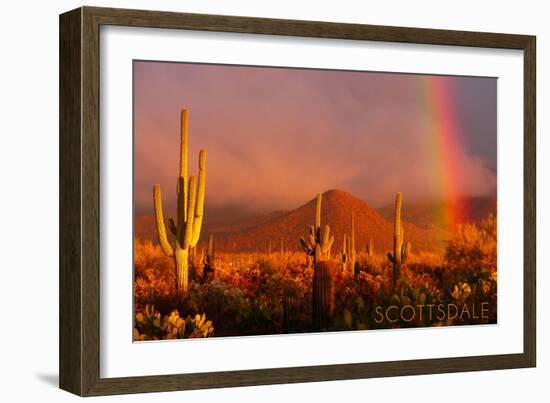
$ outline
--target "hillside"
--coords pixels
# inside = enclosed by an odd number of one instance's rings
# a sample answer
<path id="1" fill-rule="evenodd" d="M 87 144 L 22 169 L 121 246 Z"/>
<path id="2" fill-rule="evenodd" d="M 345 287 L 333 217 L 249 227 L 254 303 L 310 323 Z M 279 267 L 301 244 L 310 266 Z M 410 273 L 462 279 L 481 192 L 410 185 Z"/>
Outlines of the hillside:
<path id="1" fill-rule="evenodd" d="M 299 240 L 301 236 L 305 236 L 309 227 L 314 221 L 316 200 L 312 199 L 300 207 L 290 212 L 276 212 L 268 215 L 264 215 L 238 226 L 224 225 L 218 228 L 204 229 L 202 236 L 202 240 L 206 239 L 210 233 L 214 233 L 216 238 L 216 247 L 217 251 L 234 252 L 245 252 L 250 251 L 267 252 L 271 241 L 273 251 L 280 251 L 280 242 L 283 237 L 285 250 L 299 250 Z M 330 190 L 323 194 L 321 225 L 329 224 L 335 237 L 333 252 L 341 251 L 344 233 L 349 234 L 351 230 L 351 211 L 355 213 L 356 247 L 358 251 L 365 249 L 367 243 L 372 238 L 376 248 L 379 252 L 390 250 L 393 240 L 393 221 L 386 220 L 376 211 L 364 202 L 350 194 L 339 190 Z M 405 221 L 404 226 L 406 240 L 411 241 L 415 250 L 432 250 L 442 248 L 444 239 L 448 239 L 448 233 L 440 229 L 424 229 Z M 156 240 L 153 217 L 145 216 L 136 220 L 136 234 L 139 238 Z"/>

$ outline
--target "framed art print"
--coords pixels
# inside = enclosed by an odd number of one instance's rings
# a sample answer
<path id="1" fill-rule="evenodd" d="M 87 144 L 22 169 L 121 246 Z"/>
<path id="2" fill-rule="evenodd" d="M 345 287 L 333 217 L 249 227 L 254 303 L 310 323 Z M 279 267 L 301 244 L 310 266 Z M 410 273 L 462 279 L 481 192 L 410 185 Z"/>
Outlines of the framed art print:
<path id="1" fill-rule="evenodd" d="M 82 396 L 529 367 L 535 365 L 535 38 L 530 36 L 82 7 L 60 16 L 60 387 Z"/>

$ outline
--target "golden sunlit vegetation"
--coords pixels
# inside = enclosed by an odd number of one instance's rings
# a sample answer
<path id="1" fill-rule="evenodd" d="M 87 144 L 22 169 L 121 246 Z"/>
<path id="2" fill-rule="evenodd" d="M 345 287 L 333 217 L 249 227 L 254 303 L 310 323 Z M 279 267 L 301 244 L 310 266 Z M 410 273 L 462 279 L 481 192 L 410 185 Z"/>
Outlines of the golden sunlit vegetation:
<path id="1" fill-rule="evenodd" d="M 421 232 L 401 220 L 403 199 L 401 193 L 397 193 L 394 206 L 392 246 L 390 251 L 375 251 L 376 242 L 371 238 L 361 244 L 356 239 L 366 239 L 365 222 L 381 222 L 375 229 L 378 237 L 390 235 L 390 224 L 373 214 L 356 229 L 356 215 L 353 209 L 343 208 L 337 211 L 349 211 L 350 228 L 344 232 L 340 251 L 336 251 L 334 232 L 328 224 L 321 225 L 323 194 L 317 194 L 313 224 L 307 228 L 307 236 L 283 239 L 281 230 L 272 232 L 272 239 L 280 239 L 280 250 L 276 251 L 270 239 L 267 251 L 251 250 L 231 252 L 227 249 L 215 250 L 215 241 L 211 233 L 207 243 L 199 243 L 205 195 L 206 153 L 200 151 L 198 180 L 187 172 L 188 111 L 184 109 L 181 121 L 180 168 L 177 180 L 177 218 L 167 220 L 170 233 L 166 231 L 160 188 L 157 184 L 153 190 L 156 227 L 159 245 L 137 239 L 134 243 L 134 341 L 225 336 L 237 336 L 322 331 L 339 331 L 497 323 L 497 219 L 492 213 L 478 224 L 459 225 L 441 252 L 415 249 L 414 241 Z M 346 196 L 338 199 L 358 204 Z M 330 221 L 342 223 L 343 219 Z"/>
<path id="2" fill-rule="evenodd" d="M 184 296 L 176 292 L 176 276 L 173 259 L 165 256 L 159 246 L 137 240 L 135 244 L 135 340 L 270 334 L 314 331 L 322 327 L 314 323 L 313 292 L 314 267 L 309 256 L 300 252 L 246 253 L 217 253 L 211 262 L 216 274 L 205 279 L 203 272 L 207 258 L 191 260 L 189 290 Z M 408 262 L 402 267 L 401 278 L 393 286 L 393 264 L 381 255 L 369 256 L 366 249 L 357 253 L 355 266 L 358 270 L 344 270 L 345 265 L 338 254 L 330 261 L 333 272 L 333 309 L 322 330 L 361 330 L 387 328 L 458 325 L 496 322 L 497 273 L 496 268 L 496 218 L 492 215 L 478 225 L 468 224 L 459 228 L 455 237 L 450 241 L 444 256 L 424 252 L 417 255 L 411 252 Z M 455 318 L 437 316 L 435 307 L 432 316 L 426 309 L 422 318 L 417 314 L 413 321 L 406 308 L 403 317 L 395 314 L 407 306 L 439 306 L 457 305 L 459 311 Z M 205 315 L 209 331 L 196 331 L 196 315 Z M 486 317 L 481 318 L 481 303 L 488 303 Z M 390 306 L 398 306 L 391 314 L 389 318 L 383 313 Z M 467 314 L 460 315 L 463 306 L 470 307 Z"/>

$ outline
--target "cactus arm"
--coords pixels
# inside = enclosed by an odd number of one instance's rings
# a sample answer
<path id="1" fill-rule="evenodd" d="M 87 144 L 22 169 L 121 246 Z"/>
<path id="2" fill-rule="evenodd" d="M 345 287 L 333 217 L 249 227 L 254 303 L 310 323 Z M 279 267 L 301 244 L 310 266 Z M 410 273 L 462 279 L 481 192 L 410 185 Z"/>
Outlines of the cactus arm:
<path id="1" fill-rule="evenodd" d="M 183 178 L 183 192 L 184 196 L 183 203 L 183 208 L 186 213 L 187 211 L 187 204 L 188 182 L 188 131 L 189 113 L 187 108 L 183 108 L 181 112 L 181 128 L 180 151 L 180 159 L 179 176 Z M 186 216 L 184 213 L 183 219 L 186 220 Z"/>
<path id="2" fill-rule="evenodd" d="M 313 254 L 313 251 L 309 244 L 307 243 L 303 237 L 301 237 L 300 240 L 300 244 L 302 248 L 306 254 L 311 255 Z"/>
<path id="3" fill-rule="evenodd" d="M 206 167 L 206 152 L 202 149 L 199 154 L 199 165 L 198 188 L 197 192 L 195 210 L 191 243 L 191 246 L 196 246 L 199 240 L 203 219 L 204 209 L 205 189 Z"/>
<path id="4" fill-rule="evenodd" d="M 411 243 L 409 242 L 407 242 L 405 248 L 403 249 L 402 262 L 405 263 L 406 263 L 409 257 L 411 248 Z"/>
<path id="5" fill-rule="evenodd" d="M 309 238 L 310 248 L 313 249 L 317 243 L 315 226 L 313 225 L 311 225 L 310 229 Z"/>
<path id="6" fill-rule="evenodd" d="M 346 254 L 347 250 L 347 236 L 348 235 L 344 234 L 342 250 L 344 255 Z"/>
<path id="7" fill-rule="evenodd" d="M 197 191 L 197 184 L 195 175 L 189 178 L 188 192 L 189 191 L 187 216 L 187 220 L 185 226 L 185 232 L 183 242 L 183 248 L 186 249 L 191 246 L 191 242 L 193 233 L 193 226 L 195 214 L 196 201 Z"/>
<path id="8" fill-rule="evenodd" d="M 177 231 L 176 236 L 176 240 L 180 247 L 183 247 L 183 243 L 185 230 L 186 212 L 185 208 L 186 204 L 185 200 L 186 194 L 186 188 L 184 185 L 184 177 L 180 176 L 177 181 L 177 208 L 176 227 Z"/>
<path id="9" fill-rule="evenodd" d="M 325 231 L 324 229 L 323 234 L 322 241 L 323 249 L 325 249 L 327 244 L 328 244 L 330 237 L 330 227 L 329 225 L 325 225 Z"/>
<path id="10" fill-rule="evenodd" d="M 352 255 L 355 255 L 355 223 L 354 214 L 352 211 L 351 218 L 351 228 L 350 247 L 350 251 Z"/>
<path id="11" fill-rule="evenodd" d="M 402 230 L 403 230 L 401 222 L 402 195 L 399 191 L 396 196 L 395 212 L 394 233 L 394 253 L 393 255 L 396 262 L 399 262 L 401 258 L 402 240 Z"/>
<path id="12" fill-rule="evenodd" d="M 330 226 L 326 225 L 325 226 L 325 231 L 324 229 L 321 245 L 321 253 L 325 255 L 328 255 L 332 246 L 332 244 L 334 241 L 334 237 L 330 235 Z"/>
<path id="13" fill-rule="evenodd" d="M 177 227 L 173 219 L 171 218 L 168 219 L 169 228 L 173 235 L 176 236 L 177 234 Z"/>
<path id="14" fill-rule="evenodd" d="M 315 226 L 316 230 L 320 229 L 321 221 L 321 212 L 322 194 L 320 193 L 319 192 L 317 196 L 316 207 Z"/>
<path id="15" fill-rule="evenodd" d="M 160 185 L 155 184 L 153 189 L 155 218 L 156 222 L 157 233 L 160 245 L 164 254 L 170 257 L 174 254 L 172 247 L 168 241 L 165 227 L 163 210 L 162 205 L 162 198 Z"/>
<path id="16" fill-rule="evenodd" d="M 330 251 L 332 246 L 334 242 L 334 236 L 331 236 L 328 242 L 326 248 L 328 253 Z"/>

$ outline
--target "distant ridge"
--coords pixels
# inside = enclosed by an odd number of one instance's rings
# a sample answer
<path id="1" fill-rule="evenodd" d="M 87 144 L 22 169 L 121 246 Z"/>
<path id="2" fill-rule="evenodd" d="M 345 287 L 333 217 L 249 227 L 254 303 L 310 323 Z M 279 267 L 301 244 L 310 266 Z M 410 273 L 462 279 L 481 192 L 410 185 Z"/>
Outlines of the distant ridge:
<path id="1" fill-rule="evenodd" d="M 245 225 L 228 225 L 203 231 L 201 241 L 206 240 L 210 232 L 216 235 L 216 250 L 227 252 L 268 252 L 270 240 L 273 252 L 279 251 L 282 237 L 285 249 L 296 251 L 300 249 L 299 238 L 306 235 L 309 227 L 314 221 L 316 199 L 312 199 L 293 211 L 280 211 L 248 220 Z M 321 218 L 323 227 L 327 223 L 331 228 L 331 232 L 335 237 L 333 253 L 339 252 L 342 248 L 343 236 L 351 232 L 351 211 L 355 214 L 356 247 L 357 251 L 363 251 L 372 237 L 377 253 L 384 253 L 390 249 L 393 241 L 393 212 L 390 219 L 385 219 L 365 202 L 347 192 L 340 190 L 330 190 L 323 193 Z M 449 237 L 449 233 L 439 228 L 421 228 L 409 222 L 404 222 L 405 238 L 411 242 L 416 250 L 433 250 L 442 248 Z M 153 239 L 156 243 L 156 237 L 153 216 L 141 216 L 136 219 L 136 237 L 143 239 Z"/>

